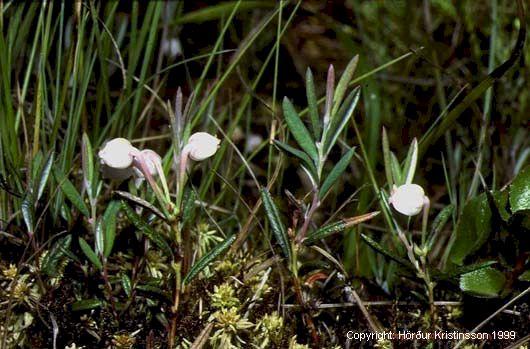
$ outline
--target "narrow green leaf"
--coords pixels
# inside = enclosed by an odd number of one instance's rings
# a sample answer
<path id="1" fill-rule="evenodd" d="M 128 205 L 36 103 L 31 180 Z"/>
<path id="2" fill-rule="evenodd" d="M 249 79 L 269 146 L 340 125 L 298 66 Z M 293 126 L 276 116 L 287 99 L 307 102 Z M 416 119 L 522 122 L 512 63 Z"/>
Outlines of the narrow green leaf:
<path id="1" fill-rule="evenodd" d="M 104 256 L 107 257 L 111 254 L 115 239 L 116 233 L 116 220 L 118 213 L 121 208 L 121 202 L 114 200 L 108 205 L 104 213 L 103 218 L 103 223 L 105 232 L 104 243 Z"/>
<path id="2" fill-rule="evenodd" d="M 355 153 L 355 148 L 350 148 L 342 157 L 333 168 L 324 181 L 320 188 L 319 197 L 322 199 L 336 182 L 346 169 L 350 163 Z"/>
<path id="3" fill-rule="evenodd" d="M 491 267 L 487 267 L 468 273 L 460 275 L 460 289 L 465 292 L 470 293 L 478 297 L 492 298 L 498 296 L 503 289 L 506 281 L 505 274 Z"/>
<path id="4" fill-rule="evenodd" d="M 170 295 L 159 287 L 155 285 L 149 284 L 145 284 L 147 285 L 139 285 L 135 286 L 135 289 L 138 290 L 142 291 L 156 294 L 161 296 L 167 299 L 168 300 L 172 300 Z"/>
<path id="5" fill-rule="evenodd" d="M 283 101 L 283 110 L 285 119 L 288 127 L 293 136 L 301 148 L 308 154 L 315 164 L 318 163 L 318 154 L 316 146 L 314 140 L 311 136 L 309 132 L 292 104 L 289 99 L 285 97 Z"/>
<path id="6" fill-rule="evenodd" d="M 418 143 L 415 137 L 409 149 L 408 154 L 406 158 L 404 168 L 403 166 L 404 172 L 403 176 L 405 177 L 405 184 L 411 184 L 413 180 L 417 164 L 418 154 Z"/>
<path id="7" fill-rule="evenodd" d="M 309 234 L 307 236 L 304 240 L 304 244 L 311 244 L 323 239 L 332 234 L 344 231 L 346 229 L 371 219 L 378 215 L 380 211 L 377 211 L 359 216 L 348 218 L 346 218 L 334 223 L 328 224 Z"/>
<path id="8" fill-rule="evenodd" d="M 346 228 L 346 222 L 342 221 L 340 221 L 333 223 L 329 224 L 307 235 L 307 236 L 304 240 L 304 244 L 312 244 L 332 234 L 344 231 Z"/>
<path id="9" fill-rule="evenodd" d="M 188 188 L 185 192 L 184 195 L 183 201 L 182 218 L 182 224 L 183 226 L 187 224 L 188 222 L 192 221 L 194 215 L 195 209 L 196 206 L 195 201 L 197 198 L 195 191 Z"/>
<path id="10" fill-rule="evenodd" d="M 338 110 L 343 100 L 345 94 L 350 82 L 352 79 L 355 71 L 358 64 L 359 59 L 359 55 L 355 55 L 350 61 L 344 71 L 338 83 L 335 91 L 333 100 L 334 102 L 332 111 L 331 115 L 333 116 Z"/>
<path id="11" fill-rule="evenodd" d="M 99 259 L 96 254 L 86 241 L 81 237 L 79 237 L 79 244 L 81 249 L 90 262 L 99 269 L 102 271 L 103 267 L 100 260 Z"/>
<path id="12" fill-rule="evenodd" d="M 385 128 L 383 126 L 382 135 L 382 143 L 383 153 L 385 172 L 389 189 L 391 191 L 394 183 L 392 173 L 391 155 L 388 138 L 387 133 Z"/>
<path id="13" fill-rule="evenodd" d="M 348 96 L 340 110 L 333 117 L 331 121 L 330 126 L 325 132 L 323 154 L 327 156 L 336 142 L 339 136 L 350 119 L 351 118 L 359 100 L 361 91 L 360 87 L 356 87 Z"/>
<path id="14" fill-rule="evenodd" d="M 203 270 L 207 267 L 221 254 L 230 247 L 235 240 L 237 235 L 234 234 L 223 241 L 202 257 L 194 264 L 188 273 L 183 280 L 184 284 L 188 284 L 194 278 Z"/>
<path id="15" fill-rule="evenodd" d="M 509 199 L 511 208 L 514 213 L 518 211 L 526 210 L 530 210 L 530 166 L 526 166 L 515 178 L 510 186 L 510 195 Z"/>
<path id="16" fill-rule="evenodd" d="M 285 257 L 289 260 L 291 259 L 291 253 L 289 241 L 285 227 L 281 221 L 278 209 L 271 196 L 269 192 L 266 188 L 261 188 L 261 196 L 266 214 L 272 230 L 282 250 Z"/>
<path id="17" fill-rule="evenodd" d="M 378 243 L 366 235 L 365 234 L 361 234 L 362 239 L 373 249 L 377 252 L 383 255 L 401 265 L 408 268 L 412 268 L 412 267 L 411 263 L 407 260 L 398 256 L 393 253 L 389 251 Z"/>
<path id="18" fill-rule="evenodd" d="M 450 204 L 445 207 L 439 213 L 435 218 L 432 224 L 432 232 L 435 234 L 442 230 L 442 229 L 450 218 L 453 213 L 455 206 L 452 204 Z"/>
<path id="19" fill-rule="evenodd" d="M 33 195 L 29 191 L 24 197 L 21 206 L 22 215 L 28 231 L 29 233 L 33 233 L 34 231 L 34 210 Z"/>
<path id="20" fill-rule="evenodd" d="M 397 158 L 393 152 L 390 153 L 391 164 L 391 168 L 394 184 L 399 187 L 399 186 L 403 184 L 402 179 L 402 174 L 398 159 Z"/>
<path id="21" fill-rule="evenodd" d="M 74 311 L 81 311 L 94 309 L 102 307 L 103 302 L 97 299 L 87 299 L 85 300 L 78 301 L 73 303 L 71 307 L 73 312 Z"/>
<path id="22" fill-rule="evenodd" d="M 102 219 L 98 219 L 96 222 L 95 231 L 95 251 L 98 256 L 102 256 L 104 254 L 105 238 L 105 233 L 103 224 Z"/>
<path id="23" fill-rule="evenodd" d="M 43 257 L 41 265 L 41 270 L 49 276 L 53 277 L 57 276 L 58 272 L 57 268 L 58 264 L 62 258 L 66 255 L 65 251 L 68 251 L 72 240 L 72 236 L 68 235 L 58 240 L 44 257 Z"/>
<path id="24" fill-rule="evenodd" d="M 164 214 L 153 205 L 147 201 L 137 196 L 133 195 L 128 192 L 116 190 L 112 193 L 116 194 L 121 197 L 150 210 L 151 211 L 161 218 L 165 220 L 166 218 Z"/>
<path id="25" fill-rule="evenodd" d="M 306 71 L 306 94 L 308 105 L 308 109 L 313 131 L 313 136 L 314 134 L 315 139 L 319 139 L 321 132 L 321 122 L 319 117 L 318 106 L 315 90 L 314 81 L 313 75 L 309 67 Z"/>
<path id="26" fill-rule="evenodd" d="M 253 10 L 260 8 L 266 9 L 267 8 L 272 8 L 275 6 L 275 2 L 271 1 L 257 0 L 247 0 L 243 1 L 229 1 L 204 7 L 194 11 L 183 14 L 175 19 L 175 24 L 194 23 L 202 23 L 202 22 L 220 19 L 230 15 L 231 12 L 235 11 L 239 12 Z"/>
<path id="27" fill-rule="evenodd" d="M 317 171 L 314 164 L 307 154 L 297 149 L 277 140 L 274 140 L 274 144 L 283 151 L 292 155 L 296 157 L 301 160 L 304 165 L 309 171 L 315 183 L 317 178 Z"/>
<path id="28" fill-rule="evenodd" d="M 150 240 L 168 256 L 170 257 L 174 255 L 171 248 L 163 236 L 149 225 L 138 215 L 134 211 L 125 201 L 122 201 L 122 206 L 127 216 L 132 223 L 137 228 Z"/>
<path id="29" fill-rule="evenodd" d="M 37 193 L 36 201 L 40 200 L 40 198 L 41 198 L 49 178 L 49 176 L 55 158 L 54 153 L 50 153 L 44 166 L 40 174 L 37 188 L 35 192 Z"/>
<path id="30" fill-rule="evenodd" d="M 91 144 L 89 139 L 86 133 L 83 133 L 82 138 L 82 151 L 81 155 L 82 159 L 82 165 L 84 185 L 87 192 L 89 198 L 93 198 L 93 190 L 94 174 L 93 153 Z"/>
<path id="31" fill-rule="evenodd" d="M 132 284 L 130 279 L 127 274 L 122 274 L 121 278 L 121 282 L 123 289 L 127 296 L 128 297 L 130 297 L 132 293 Z"/>
<path id="32" fill-rule="evenodd" d="M 69 200 L 81 213 L 87 217 L 90 217 L 89 209 L 83 200 L 81 196 L 74 186 L 64 175 L 58 168 L 54 168 L 53 171 L 54 177 L 62 191 Z"/>

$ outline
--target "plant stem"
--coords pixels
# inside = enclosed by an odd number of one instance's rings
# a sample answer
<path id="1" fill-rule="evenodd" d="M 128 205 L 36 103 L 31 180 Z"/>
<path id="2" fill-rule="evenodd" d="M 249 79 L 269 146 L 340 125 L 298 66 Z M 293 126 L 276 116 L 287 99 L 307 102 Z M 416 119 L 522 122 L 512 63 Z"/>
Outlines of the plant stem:
<path id="1" fill-rule="evenodd" d="M 169 348 L 174 348 L 177 323 L 177 314 L 179 306 L 180 301 L 180 297 L 182 290 L 181 283 L 182 277 L 181 273 L 182 269 L 182 258 L 180 249 L 182 244 L 181 227 L 180 223 L 176 219 L 172 225 L 172 231 L 175 235 L 174 237 L 177 245 L 178 253 L 177 259 L 179 260 L 174 263 L 175 277 L 175 286 L 173 300 L 173 304 L 171 308 L 172 316 L 171 326 L 168 341 Z"/>
<path id="2" fill-rule="evenodd" d="M 304 299 L 298 274 L 298 261 L 297 263 L 298 245 L 293 243 L 292 250 L 291 271 L 293 279 L 293 285 L 295 292 L 296 298 L 302 310 L 302 315 L 308 327 L 311 334 L 312 340 L 315 347 L 318 347 L 319 339 L 317 331 L 313 321 L 311 317 L 307 312 L 307 308 L 306 303 Z"/>
<path id="3" fill-rule="evenodd" d="M 319 195 L 318 189 L 315 189 L 313 195 L 313 199 L 310 207 L 304 217 L 304 222 L 296 238 L 296 240 L 297 244 L 301 244 L 301 243 L 304 239 L 307 233 L 312 217 L 320 205 Z"/>

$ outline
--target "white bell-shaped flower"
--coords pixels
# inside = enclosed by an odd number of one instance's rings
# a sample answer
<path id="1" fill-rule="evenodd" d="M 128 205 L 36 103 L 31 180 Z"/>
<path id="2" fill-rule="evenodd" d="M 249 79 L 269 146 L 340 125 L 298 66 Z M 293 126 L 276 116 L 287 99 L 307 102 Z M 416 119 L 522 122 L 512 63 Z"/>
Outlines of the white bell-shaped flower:
<path id="1" fill-rule="evenodd" d="M 393 189 L 389 200 L 396 210 L 402 214 L 409 216 L 413 216 L 419 214 L 422 210 L 424 206 L 428 201 L 426 196 L 422 187 L 416 184 L 405 184 L 400 186 Z"/>
<path id="2" fill-rule="evenodd" d="M 197 132 L 190 136 L 187 144 L 184 149 L 187 153 L 190 158 L 195 161 L 201 161 L 206 159 L 214 155 L 219 147 L 220 141 L 217 137 L 211 135 L 205 132 Z"/>
<path id="3" fill-rule="evenodd" d="M 113 169 L 125 169 L 129 168 L 132 164 L 134 159 L 134 154 L 138 152 L 138 149 L 133 146 L 127 139 L 123 138 L 116 138 L 107 142 L 103 148 L 99 151 L 98 155 L 101 161 L 101 163 Z"/>

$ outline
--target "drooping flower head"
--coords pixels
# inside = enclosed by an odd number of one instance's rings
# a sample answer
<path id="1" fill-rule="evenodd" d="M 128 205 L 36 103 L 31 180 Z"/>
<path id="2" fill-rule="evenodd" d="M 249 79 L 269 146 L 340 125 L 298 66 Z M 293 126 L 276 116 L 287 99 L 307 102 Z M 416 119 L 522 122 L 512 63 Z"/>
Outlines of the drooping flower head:
<path id="1" fill-rule="evenodd" d="M 161 158 L 157 153 L 150 149 L 140 150 L 132 145 L 126 138 L 116 138 L 107 142 L 99 152 L 98 155 L 102 164 L 102 170 L 104 177 L 108 178 L 121 180 L 126 179 L 134 175 L 138 179 L 142 180 L 149 175 L 153 177 L 156 176 L 161 168 Z"/>
<path id="2" fill-rule="evenodd" d="M 219 147 L 220 141 L 217 137 L 213 136 L 208 133 L 204 132 L 198 132 L 191 135 L 186 146 L 185 147 L 183 153 L 185 152 L 192 160 L 197 161 L 201 161 L 206 159 L 214 155 Z"/>
<path id="3" fill-rule="evenodd" d="M 139 151 L 125 138 L 116 138 L 107 142 L 98 154 L 103 164 L 112 168 L 117 169 L 124 169 L 128 168 L 132 165 L 133 159 L 134 154 Z"/>
<path id="4" fill-rule="evenodd" d="M 422 187 L 416 184 L 405 184 L 398 187 L 394 187 L 391 194 L 390 198 L 390 202 L 396 210 L 402 214 L 409 216 L 413 216 L 419 214 L 428 200 L 426 196 Z"/>

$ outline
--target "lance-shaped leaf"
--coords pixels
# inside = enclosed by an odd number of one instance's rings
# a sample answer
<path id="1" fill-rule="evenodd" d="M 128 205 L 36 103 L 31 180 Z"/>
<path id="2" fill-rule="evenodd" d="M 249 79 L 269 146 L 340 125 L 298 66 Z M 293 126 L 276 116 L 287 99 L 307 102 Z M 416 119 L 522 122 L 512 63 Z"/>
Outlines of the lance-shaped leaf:
<path id="1" fill-rule="evenodd" d="M 405 162 L 404 167 L 404 171 L 403 175 L 405 178 L 405 184 L 411 184 L 414 176 L 417 164 L 418 154 L 418 143 L 415 137 L 409 149 Z"/>
<path id="2" fill-rule="evenodd" d="M 83 200 L 81 196 L 74 186 L 59 169 L 55 168 L 53 170 L 54 177 L 62 191 L 68 199 L 81 213 L 87 217 L 90 217 L 89 209 Z"/>
<path id="3" fill-rule="evenodd" d="M 341 232 L 348 228 L 366 221 L 372 219 L 380 213 L 379 211 L 369 213 L 354 217 L 343 219 L 337 222 L 326 225 L 315 231 L 309 234 L 304 241 L 305 244 L 311 244 L 325 238 L 330 235 L 336 233 Z"/>
<path id="4" fill-rule="evenodd" d="M 159 210 L 153 205 L 147 201 L 141 198 L 131 194 L 129 192 L 121 191 L 115 190 L 117 191 L 113 191 L 113 193 L 125 199 L 141 206 L 148 209 L 154 213 L 158 216 L 163 219 L 167 219 L 166 218 L 163 213 Z"/>
<path id="5" fill-rule="evenodd" d="M 41 198 L 49 178 L 49 176 L 54 160 L 54 153 L 50 153 L 44 166 L 41 172 L 40 173 L 37 187 L 35 191 L 37 195 L 36 197 L 36 201 L 40 200 L 40 198 Z"/>
<path id="6" fill-rule="evenodd" d="M 311 122 L 315 139 L 319 139 L 321 132 L 321 123 L 319 117 L 318 107 L 314 83 L 313 75 L 309 67 L 306 72 L 306 93 L 308 105 L 308 109 Z"/>
<path id="7" fill-rule="evenodd" d="M 53 277 L 57 276 L 58 272 L 57 268 L 58 264 L 62 258 L 66 255 L 66 251 L 69 249 L 73 236 L 69 235 L 58 240 L 49 251 L 50 252 L 46 253 L 42 260 L 41 267 L 42 271 L 49 276 Z"/>
<path id="8" fill-rule="evenodd" d="M 292 155 L 296 157 L 301 160 L 304 166 L 308 171 L 312 178 L 313 182 L 318 182 L 317 171 L 314 164 L 307 154 L 293 147 L 292 147 L 285 143 L 275 140 L 274 139 L 274 144 L 283 151 Z"/>
<path id="9" fill-rule="evenodd" d="M 389 251 L 374 240 L 368 236 L 364 234 L 361 234 L 362 239 L 374 250 L 379 253 L 392 260 L 404 267 L 408 268 L 412 268 L 412 267 L 411 263 L 407 260 Z"/>
<path id="10" fill-rule="evenodd" d="M 128 298 L 129 297 L 130 297 L 132 293 L 132 283 L 130 279 L 127 274 L 122 274 L 121 279 L 121 283 L 124 291 Z"/>
<path id="11" fill-rule="evenodd" d="M 103 268 L 102 264 L 98 257 L 94 251 L 86 241 L 81 237 L 79 237 L 79 245 L 81 249 L 90 262 L 99 269 L 102 270 Z"/>
<path id="12" fill-rule="evenodd" d="M 187 223 L 192 221 L 194 215 L 196 203 L 195 202 L 197 198 L 197 195 L 195 191 L 188 188 L 185 191 L 183 200 L 182 219 L 182 224 L 184 227 Z"/>
<path id="13" fill-rule="evenodd" d="M 314 163 L 318 163 L 318 154 L 316 146 L 314 141 L 306 127 L 302 121 L 299 115 L 290 101 L 286 98 L 284 98 L 283 103 L 283 110 L 287 125 L 290 131 L 297 142 L 303 151 L 304 150 L 310 157 Z"/>
<path id="14" fill-rule="evenodd" d="M 269 192 L 266 188 L 261 188 L 261 196 L 266 214 L 272 230 L 282 250 L 285 257 L 289 260 L 291 259 L 291 253 L 289 241 L 285 227 L 281 221 L 278 209 L 271 196 Z"/>
<path id="15" fill-rule="evenodd" d="M 150 293 L 164 297 L 166 299 L 171 301 L 172 299 L 170 294 L 162 289 L 156 285 L 152 284 L 147 284 L 143 285 L 139 285 L 135 286 L 135 290 L 137 290 Z"/>
<path id="16" fill-rule="evenodd" d="M 228 249 L 235 240 L 237 236 L 234 234 L 226 239 L 198 260 L 192 267 L 188 273 L 183 280 L 184 284 L 188 284 L 194 278 L 203 270 L 207 267 L 221 254 Z"/>
<path id="17" fill-rule="evenodd" d="M 393 152 L 390 153 L 391 165 L 391 170 L 393 178 L 393 181 L 396 186 L 399 186 L 403 184 L 403 180 L 402 177 L 403 177 L 401 169 L 399 162 L 397 158 Z"/>
<path id="18" fill-rule="evenodd" d="M 104 255 L 105 237 L 105 233 L 103 223 L 101 218 L 97 219 L 95 229 L 95 251 L 99 257 Z"/>
<path id="19" fill-rule="evenodd" d="M 116 233 L 116 220 L 118 213 L 121 208 L 121 202 L 115 200 L 110 203 L 107 207 L 104 213 L 103 218 L 104 231 L 105 235 L 104 240 L 104 256 L 107 257 L 110 255 L 114 244 Z"/>
<path id="20" fill-rule="evenodd" d="M 333 101 L 334 101 L 333 106 L 332 113 L 330 114 L 334 115 L 337 111 L 343 100 L 344 96 L 358 64 L 359 59 L 359 55 L 355 55 L 350 61 L 344 71 L 340 79 L 335 91 Z"/>
<path id="21" fill-rule="evenodd" d="M 134 211 L 125 201 L 122 201 L 122 207 L 126 215 L 136 228 L 137 228 L 150 240 L 168 256 L 172 258 L 173 253 L 171 248 L 163 236 L 148 224 L 137 214 Z"/>
<path id="22" fill-rule="evenodd" d="M 323 138 L 324 140 L 324 144 L 323 153 L 326 157 L 336 142 L 339 136 L 342 132 L 344 128 L 352 116 L 360 97 L 360 87 L 357 87 L 350 93 L 337 113 L 332 119 L 328 128 L 324 130 L 325 134 Z"/>
<path id="23" fill-rule="evenodd" d="M 390 189 L 392 189 L 393 184 L 394 184 L 392 173 L 391 154 L 387 133 L 385 128 L 383 126 L 382 135 L 382 143 L 383 153 L 385 172 L 387 178 L 387 182 Z"/>
<path id="24" fill-rule="evenodd" d="M 82 139 L 82 154 L 81 152 L 82 161 L 83 177 L 85 189 L 87 190 L 88 197 L 92 199 L 94 197 L 93 193 L 94 179 L 94 174 L 93 153 L 91 144 L 87 134 L 83 132 Z"/>
<path id="25" fill-rule="evenodd" d="M 28 192 L 25 196 L 22 202 L 21 207 L 22 215 L 28 231 L 31 235 L 34 231 L 34 207 L 33 196 L 31 192 Z"/>
<path id="26" fill-rule="evenodd" d="M 79 301 L 73 303 L 71 307 L 73 312 L 74 311 L 81 311 L 94 309 L 98 308 L 102 306 L 102 301 L 98 299 L 88 299 Z"/>
<path id="27" fill-rule="evenodd" d="M 355 153 L 355 147 L 348 150 L 334 167 L 328 175 L 322 184 L 319 191 L 319 196 L 321 199 L 325 196 L 332 186 L 338 179 L 343 173 L 351 162 L 352 159 Z"/>
<path id="28" fill-rule="evenodd" d="M 453 213 L 455 205 L 451 204 L 440 211 L 440 212 L 435 218 L 432 224 L 431 229 L 431 236 L 428 245 L 429 249 L 431 249 L 435 242 L 435 240 L 442 229 L 451 217 Z"/>

